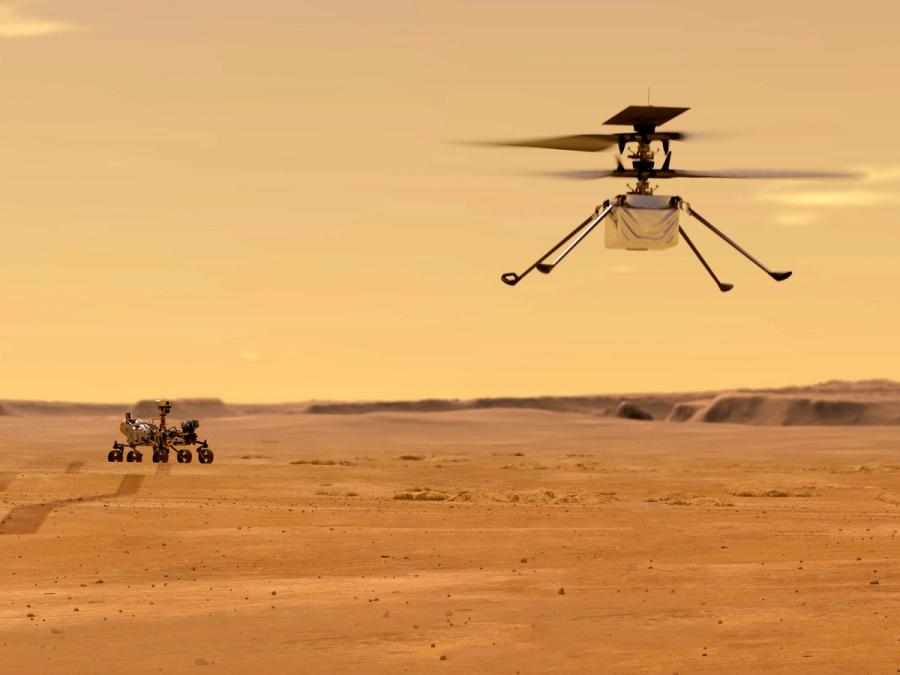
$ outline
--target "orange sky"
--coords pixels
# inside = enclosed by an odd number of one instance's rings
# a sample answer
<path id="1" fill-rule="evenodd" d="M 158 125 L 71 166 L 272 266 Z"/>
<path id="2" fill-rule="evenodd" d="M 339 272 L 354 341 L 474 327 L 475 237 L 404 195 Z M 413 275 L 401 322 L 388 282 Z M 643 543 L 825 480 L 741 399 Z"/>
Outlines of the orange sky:
<path id="1" fill-rule="evenodd" d="M 0 284 L 0 397 L 119 401 L 161 396 L 215 395 L 238 401 L 587 393 L 806 383 L 827 378 L 900 377 L 900 264 L 900 166 L 897 125 L 900 8 L 893 2 L 642 2 L 550 1 L 258 0 L 249 4 L 202 0 L 68 0 L 64 2 L 0 2 Z M 648 84 L 655 104 L 691 106 L 672 128 L 716 132 L 716 139 L 674 145 L 673 166 L 699 169 L 741 167 L 866 169 L 872 176 L 859 182 L 671 181 L 662 192 L 679 194 L 773 267 L 794 269 L 795 278 L 777 285 L 696 224 L 685 224 L 720 276 L 737 287 L 720 295 L 685 246 L 663 253 L 607 252 L 594 234 L 552 276 L 533 276 L 512 289 L 499 282 L 500 272 L 522 269 L 606 198 L 622 191 L 622 182 L 565 182 L 531 175 L 546 170 L 610 167 L 613 155 L 459 146 L 444 141 L 600 131 L 604 119 L 630 103 L 645 103 Z"/>

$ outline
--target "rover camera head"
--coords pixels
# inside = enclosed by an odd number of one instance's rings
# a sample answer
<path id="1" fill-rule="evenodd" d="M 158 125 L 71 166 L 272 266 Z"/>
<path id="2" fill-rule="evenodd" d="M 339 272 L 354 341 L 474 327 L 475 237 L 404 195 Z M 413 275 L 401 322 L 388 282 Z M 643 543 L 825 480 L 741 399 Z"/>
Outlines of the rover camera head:
<path id="1" fill-rule="evenodd" d="M 182 422 L 181 427 L 182 431 L 186 434 L 190 434 L 194 432 L 199 426 L 199 421 L 195 419 Z"/>

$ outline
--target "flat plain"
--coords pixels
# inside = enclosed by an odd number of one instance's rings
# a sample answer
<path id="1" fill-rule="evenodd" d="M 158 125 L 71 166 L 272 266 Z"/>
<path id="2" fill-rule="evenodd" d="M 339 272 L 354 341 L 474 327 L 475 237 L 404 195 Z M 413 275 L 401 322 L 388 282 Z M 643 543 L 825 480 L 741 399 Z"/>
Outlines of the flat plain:
<path id="1" fill-rule="evenodd" d="M 254 414 L 204 419 L 201 430 L 216 452 L 215 464 L 132 464 L 108 464 L 105 453 L 118 435 L 118 416 L 0 416 L 0 662 L 6 672 L 82 673 L 237 672 L 494 672 L 709 673 L 738 672 L 892 673 L 900 671 L 900 434 L 896 426 L 791 427 L 632 421 L 586 414 L 501 409 L 332 415 Z"/>

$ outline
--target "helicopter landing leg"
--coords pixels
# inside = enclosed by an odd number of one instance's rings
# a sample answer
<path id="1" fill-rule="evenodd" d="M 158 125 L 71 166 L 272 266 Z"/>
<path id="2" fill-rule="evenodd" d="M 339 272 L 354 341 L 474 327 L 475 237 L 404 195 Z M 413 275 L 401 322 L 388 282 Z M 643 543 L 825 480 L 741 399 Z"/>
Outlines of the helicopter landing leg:
<path id="1" fill-rule="evenodd" d="M 771 270 L 725 234 L 691 208 L 690 204 L 684 201 L 679 199 L 680 205 L 685 209 L 688 214 L 692 216 L 725 241 L 744 256 L 765 272 L 776 281 L 782 281 L 788 278 L 792 275 L 792 271 L 780 272 Z"/>
<path id="2" fill-rule="evenodd" d="M 549 273 L 562 259 L 610 213 L 613 207 L 619 203 L 620 197 L 613 200 L 606 200 L 601 207 L 599 205 L 591 215 L 523 272 L 519 274 L 512 272 L 501 274 L 501 280 L 508 285 L 513 286 L 536 268 L 543 273 Z M 550 263 L 543 262 L 577 235 L 579 235 L 567 248 Z"/>
<path id="3" fill-rule="evenodd" d="M 724 293 L 729 291 L 733 288 L 733 284 L 721 282 L 717 276 L 696 247 L 683 229 L 679 225 L 679 231 L 682 237 L 717 285 L 720 291 Z"/>

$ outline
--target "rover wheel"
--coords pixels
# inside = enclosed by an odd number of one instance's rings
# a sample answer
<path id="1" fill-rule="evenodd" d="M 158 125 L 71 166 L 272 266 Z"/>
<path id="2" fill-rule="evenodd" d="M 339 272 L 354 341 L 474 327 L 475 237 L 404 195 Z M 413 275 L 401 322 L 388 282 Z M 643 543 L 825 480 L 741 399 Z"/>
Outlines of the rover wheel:
<path id="1" fill-rule="evenodd" d="M 188 449 L 178 450 L 178 455 L 177 455 L 179 463 L 189 463 L 193 460 L 192 452 Z"/>
<path id="2" fill-rule="evenodd" d="M 198 451 L 198 458 L 201 463 L 208 464 L 212 463 L 214 459 L 214 455 L 213 451 L 208 448 L 203 448 Z"/>
<path id="3" fill-rule="evenodd" d="M 152 459 L 153 463 L 159 463 L 161 460 L 161 453 L 160 451 L 155 449 L 152 454 Z"/>
<path id="4" fill-rule="evenodd" d="M 133 454 L 133 461 L 138 462 L 142 462 L 143 456 L 143 455 L 140 451 L 134 450 L 132 452 Z"/>
<path id="5" fill-rule="evenodd" d="M 126 457 L 126 461 L 130 463 L 130 462 L 134 462 L 139 460 L 136 460 L 136 453 L 134 450 L 130 450 L 127 454 Z"/>
<path id="6" fill-rule="evenodd" d="M 109 463 L 117 462 L 121 462 L 122 458 L 120 454 L 117 450 L 109 450 L 107 458 Z"/>

